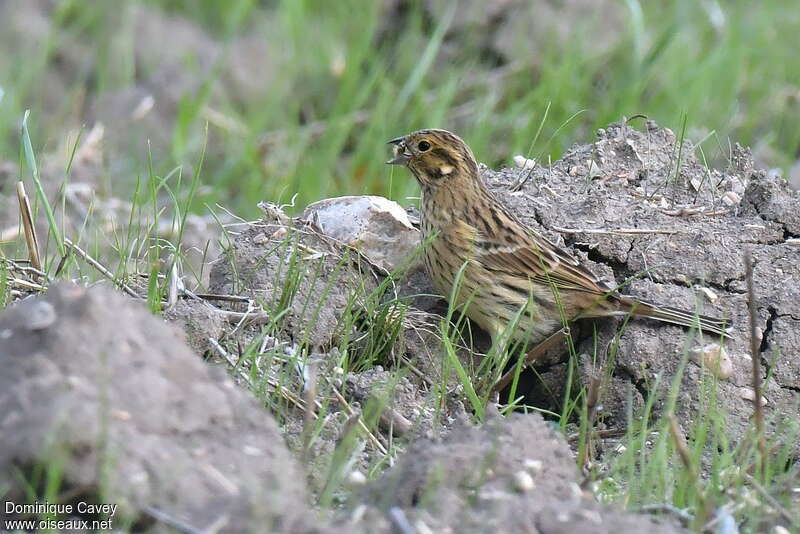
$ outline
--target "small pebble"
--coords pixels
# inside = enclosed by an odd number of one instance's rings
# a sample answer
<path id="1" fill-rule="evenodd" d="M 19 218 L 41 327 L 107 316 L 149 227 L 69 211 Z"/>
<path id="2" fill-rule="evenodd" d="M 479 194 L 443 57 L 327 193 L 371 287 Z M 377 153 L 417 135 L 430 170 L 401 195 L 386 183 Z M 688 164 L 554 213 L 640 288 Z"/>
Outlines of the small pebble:
<path id="1" fill-rule="evenodd" d="M 753 402 L 755 398 L 755 394 L 753 390 L 749 388 L 742 388 L 741 394 L 741 398 L 749 401 Z M 768 406 L 768 401 L 762 394 L 761 399 L 761 406 Z"/>
<path id="2" fill-rule="evenodd" d="M 270 239 L 274 240 L 278 240 L 284 238 L 288 232 L 287 228 L 282 226 L 277 230 L 270 236 Z"/>
<path id="3" fill-rule="evenodd" d="M 569 175 L 574 177 L 577 176 L 581 176 L 587 174 L 588 170 L 582 165 L 574 165 L 569 168 Z"/>
<path id="4" fill-rule="evenodd" d="M 526 158 L 525 156 L 521 155 L 514 155 L 513 159 L 515 166 L 524 170 L 533 169 L 536 165 L 535 159 Z"/>
<path id="5" fill-rule="evenodd" d="M 519 471 L 514 474 L 514 487 L 518 492 L 522 493 L 526 493 L 530 491 L 534 488 L 534 482 L 533 478 L 529 472 L 525 471 Z"/>
<path id="6" fill-rule="evenodd" d="M 42 330 L 52 325 L 56 319 L 56 313 L 52 305 L 46 301 L 37 301 L 31 305 L 28 315 L 28 322 L 26 326 L 29 330 Z"/>
<path id="7" fill-rule="evenodd" d="M 712 303 L 717 301 L 719 297 L 718 296 L 715 292 L 710 289 L 706 287 L 699 287 L 700 290 L 708 299 Z"/>
<path id="8" fill-rule="evenodd" d="M 712 343 L 700 348 L 696 348 L 691 351 L 692 358 L 697 364 L 711 372 L 716 377 L 723 380 L 730 378 L 733 373 L 733 364 L 725 349 L 717 343 Z"/>
<path id="9" fill-rule="evenodd" d="M 347 478 L 349 484 L 353 486 L 363 486 L 367 481 L 366 477 L 362 472 L 357 470 L 352 470 L 349 474 Z"/>
<path id="10" fill-rule="evenodd" d="M 536 474 L 542 470 L 543 464 L 541 460 L 527 459 L 523 462 L 525 467 L 529 472 Z"/>
<path id="11" fill-rule="evenodd" d="M 245 445 L 242 450 L 245 455 L 252 456 L 261 456 L 265 453 L 262 450 L 256 447 L 249 445 Z"/>
<path id="12" fill-rule="evenodd" d="M 737 205 L 741 203 L 741 197 L 737 193 L 732 191 L 727 191 L 722 197 L 723 202 L 729 206 L 733 206 Z"/>
<path id="13" fill-rule="evenodd" d="M 579 512 L 585 519 L 592 523 L 597 525 L 602 524 L 603 520 L 601 514 L 596 510 L 584 509 Z"/>
<path id="14" fill-rule="evenodd" d="M 111 414 L 114 418 L 119 420 L 122 421 L 126 421 L 130 420 L 132 416 L 131 416 L 130 412 L 124 410 L 112 409 Z"/>
<path id="15" fill-rule="evenodd" d="M 155 104 L 155 98 L 149 94 L 144 97 L 134 109 L 131 113 L 131 120 L 140 120 L 146 116 L 153 108 Z"/>
<path id="16" fill-rule="evenodd" d="M 770 179 L 781 179 L 783 176 L 783 170 L 779 168 L 770 168 L 767 172 L 767 177 Z"/>

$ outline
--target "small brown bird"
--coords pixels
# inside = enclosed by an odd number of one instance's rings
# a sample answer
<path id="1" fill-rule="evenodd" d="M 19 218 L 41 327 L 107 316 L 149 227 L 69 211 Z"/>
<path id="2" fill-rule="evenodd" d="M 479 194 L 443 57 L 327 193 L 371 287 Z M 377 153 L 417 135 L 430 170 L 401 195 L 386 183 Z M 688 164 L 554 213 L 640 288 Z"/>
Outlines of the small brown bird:
<path id="1" fill-rule="evenodd" d="M 654 305 L 620 293 L 600 280 L 571 255 L 522 222 L 502 205 L 482 182 L 473 152 L 459 137 L 445 130 L 425 129 L 389 141 L 394 145 L 394 158 L 386 163 L 407 166 L 421 186 L 421 224 L 423 239 L 430 242 L 424 253 L 425 263 L 436 287 L 495 339 L 521 313 L 513 338 L 535 346 L 559 330 L 564 322 L 576 319 L 631 315 L 650 318 L 687 327 L 698 327 L 707 333 L 726 337 L 725 321 L 670 307 Z M 461 283 L 455 295 L 450 296 L 457 278 Z"/>

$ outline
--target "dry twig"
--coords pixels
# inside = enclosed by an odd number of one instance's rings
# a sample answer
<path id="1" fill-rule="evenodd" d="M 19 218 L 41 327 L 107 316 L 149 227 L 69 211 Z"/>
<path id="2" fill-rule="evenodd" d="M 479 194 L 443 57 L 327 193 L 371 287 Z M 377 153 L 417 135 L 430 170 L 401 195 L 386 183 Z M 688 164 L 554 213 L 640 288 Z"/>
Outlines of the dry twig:
<path id="1" fill-rule="evenodd" d="M 794 516 L 778 501 L 756 480 L 750 475 L 745 473 L 745 478 L 750 485 L 774 508 L 780 513 L 780 515 L 790 522 L 793 526 L 798 526 L 798 517 Z"/>
<path id="2" fill-rule="evenodd" d="M 251 299 L 244 296 L 232 295 L 210 294 L 196 293 L 191 295 L 192 296 L 204 300 L 221 301 L 230 302 L 245 303 L 250 301 Z M 184 293 L 188 294 L 188 291 Z"/>
<path id="3" fill-rule="evenodd" d="M 24 183 L 20 180 L 17 184 L 17 194 L 22 222 L 31 265 L 37 270 L 41 270 L 41 262 L 39 252 L 38 238 L 37 237 L 31 209 L 28 197 L 25 191 Z"/>
<path id="4" fill-rule="evenodd" d="M 376 448 L 380 452 L 385 455 L 389 453 L 388 452 L 385 447 L 380 441 L 368 428 L 359 415 L 357 419 L 359 427 L 366 433 L 369 440 Z M 331 389 L 338 402 L 342 405 L 347 413 L 352 416 L 356 416 L 356 413 L 334 385 L 330 383 Z"/>
<path id="5" fill-rule="evenodd" d="M 621 428 L 617 428 L 615 429 L 601 429 L 592 431 L 591 434 L 592 439 L 603 439 L 618 438 L 624 436 L 628 430 Z M 571 443 L 578 441 L 581 437 L 581 433 L 576 432 L 567 436 L 567 441 Z"/>
<path id="6" fill-rule="evenodd" d="M 16 278 L 9 278 L 8 283 L 13 286 L 19 287 L 24 289 L 45 292 L 47 287 L 27 280 Z"/>
<path id="7" fill-rule="evenodd" d="M 663 209 L 659 210 L 664 214 L 670 216 L 693 216 L 697 215 L 702 216 L 719 216 L 728 214 L 732 211 L 728 209 L 709 209 L 704 206 L 692 206 L 688 207 L 681 207 L 673 209 Z"/>
<path id="8" fill-rule="evenodd" d="M 593 447 L 592 432 L 595 422 L 598 407 L 600 403 L 600 397 L 602 382 L 601 373 L 595 368 L 591 373 L 589 386 L 585 397 L 586 407 L 586 435 L 579 453 L 578 465 L 582 468 L 588 467 L 592 458 Z"/>
<path id="9" fill-rule="evenodd" d="M 246 322 L 253 324 L 266 324 L 269 322 L 270 318 L 269 314 L 265 312 L 240 312 L 220 309 L 212 306 L 213 310 L 227 319 L 231 323 L 238 324 Z"/>
<path id="10" fill-rule="evenodd" d="M 696 518 L 702 523 L 706 521 L 710 514 L 711 510 L 700 482 L 700 475 L 691 460 L 691 456 L 685 439 L 680 429 L 674 414 L 668 415 L 669 425 L 669 429 L 675 444 L 676 449 L 682 462 L 690 477 L 694 486 L 698 501 L 700 505 L 700 509 Z"/>
<path id="11" fill-rule="evenodd" d="M 681 232 L 677 230 L 651 229 L 634 228 L 604 229 L 565 228 L 555 226 L 552 229 L 560 233 L 573 234 L 583 233 L 590 234 L 617 235 L 621 236 L 628 235 L 657 234 L 673 235 Z"/>
<path id="12" fill-rule="evenodd" d="M 226 350 L 220 344 L 216 339 L 209 337 L 208 340 L 212 346 L 226 361 L 230 365 L 232 369 L 237 370 L 239 375 L 251 389 L 254 385 L 250 378 L 244 370 L 237 366 L 237 362 L 233 360 Z M 305 405 L 304 401 L 271 378 L 267 377 L 266 382 L 273 390 L 301 410 L 305 411 Z M 316 418 L 316 410 L 321 407 L 316 402 L 315 410 L 311 410 Z"/>
<path id="13" fill-rule="evenodd" d="M 302 434 L 303 447 L 302 452 L 304 461 L 307 462 L 310 450 L 311 440 L 313 436 L 313 423 L 316 418 L 314 407 L 316 403 L 317 389 L 317 380 L 318 376 L 316 365 L 305 365 L 308 372 L 308 377 L 304 382 L 304 389 L 303 393 L 305 405 Z"/>
<path id="14" fill-rule="evenodd" d="M 762 474 L 765 470 L 767 455 L 764 428 L 764 420 L 761 389 L 761 362 L 760 345 L 757 333 L 757 306 L 753 278 L 753 263 L 750 250 L 745 250 L 744 258 L 748 296 L 748 303 L 750 330 L 750 347 L 752 367 L 752 384 L 754 395 L 754 416 L 757 435 L 757 444 L 761 460 Z"/>
<path id="15" fill-rule="evenodd" d="M 87 263 L 119 287 L 127 294 L 132 297 L 138 299 L 142 299 L 137 293 L 121 280 L 114 276 L 114 274 L 106 268 L 95 259 L 68 238 L 64 237 L 64 244 L 72 250 L 76 254 L 82 258 Z"/>

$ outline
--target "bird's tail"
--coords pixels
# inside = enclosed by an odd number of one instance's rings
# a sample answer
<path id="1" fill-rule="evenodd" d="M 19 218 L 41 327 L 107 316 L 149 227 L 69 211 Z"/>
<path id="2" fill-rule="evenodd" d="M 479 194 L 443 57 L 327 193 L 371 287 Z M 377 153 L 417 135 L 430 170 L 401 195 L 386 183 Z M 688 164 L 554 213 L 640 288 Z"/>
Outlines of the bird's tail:
<path id="1" fill-rule="evenodd" d="M 650 318 L 667 323 L 678 325 L 690 328 L 698 328 L 708 334 L 713 334 L 727 338 L 731 337 L 728 330 L 730 323 L 724 319 L 715 318 L 672 307 L 657 305 L 642 301 L 630 296 L 621 295 L 618 300 L 627 307 L 634 316 Z"/>

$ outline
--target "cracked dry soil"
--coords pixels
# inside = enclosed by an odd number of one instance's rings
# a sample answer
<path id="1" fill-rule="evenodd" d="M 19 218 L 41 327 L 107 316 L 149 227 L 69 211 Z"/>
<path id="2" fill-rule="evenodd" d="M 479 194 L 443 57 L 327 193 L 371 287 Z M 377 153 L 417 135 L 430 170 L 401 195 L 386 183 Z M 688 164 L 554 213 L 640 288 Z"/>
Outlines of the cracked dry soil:
<path id="1" fill-rule="evenodd" d="M 797 418 L 800 340 L 797 317 L 800 310 L 800 248 L 795 240 L 800 234 L 800 195 L 780 179 L 755 168 L 749 150 L 736 144 L 725 169 L 709 169 L 697 159 L 693 145 L 686 140 L 681 149 L 674 133 L 648 122 L 643 131 L 618 123 L 598 131 L 596 143 L 574 147 L 550 167 L 523 171 L 519 169 L 485 170 L 483 175 L 494 192 L 529 224 L 584 258 L 594 271 L 627 292 L 647 300 L 729 319 L 734 337 L 724 343 L 733 366 L 731 377 L 719 381 L 719 402 L 727 408 L 730 438 L 737 441 L 747 429 L 753 411 L 749 329 L 743 251 L 748 248 L 753 255 L 755 288 L 766 407 L 772 425 Z M 581 370 L 584 382 L 603 364 L 614 366 L 603 396 L 602 422 L 609 427 L 625 426 L 626 399 L 632 391 L 635 404 L 640 407 L 660 376 L 661 388 L 667 388 L 686 351 L 718 339 L 692 340 L 683 328 L 636 319 L 625 324 L 614 359 L 613 338 L 622 322 L 614 320 L 597 322 L 600 332 L 597 352 L 590 338 L 576 348 L 584 360 Z M 702 368 L 690 360 L 685 371 L 678 410 L 679 420 L 689 423 L 698 411 Z M 566 362 L 552 362 L 540 371 L 551 391 L 561 392 L 566 372 Z M 518 192 L 509 188 L 525 178 Z"/>

